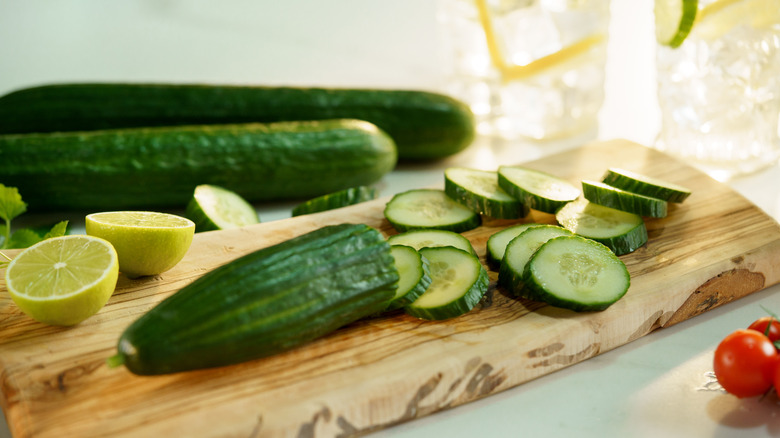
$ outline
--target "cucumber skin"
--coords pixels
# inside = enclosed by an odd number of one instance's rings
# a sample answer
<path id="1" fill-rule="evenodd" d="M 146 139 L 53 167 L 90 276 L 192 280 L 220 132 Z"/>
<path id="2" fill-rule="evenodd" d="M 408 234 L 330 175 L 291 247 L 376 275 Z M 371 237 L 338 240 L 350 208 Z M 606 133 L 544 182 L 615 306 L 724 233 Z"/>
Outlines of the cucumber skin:
<path id="1" fill-rule="evenodd" d="M 341 224 L 322 228 L 267 248 L 251 253 L 213 270 L 160 303 L 129 326 L 122 334 L 118 342 L 118 352 L 128 370 L 139 375 L 157 375 L 229 365 L 272 355 L 300 346 L 361 318 L 382 311 L 394 295 L 399 276 L 389 246 L 380 232 L 366 225 Z"/>
<path id="2" fill-rule="evenodd" d="M 295 199 L 317 196 L 354 186 L 374 183 L 393 169 L 397 161 L 397 151 L 390 137 L 370 123 L 356 120 L 329 120 L 308 122 L 145 128 L 83 132 L 0 136 L 0 181 L 9 186 L 17 187 L 31 210 L 91 210 L 150 209 L 160 207 L 185 207 L 197 185 L 213 184 L 235 192 L 249 202 Z"/>
<path id="3" fill-rule="evenodd" d="M 497 201 L 482 197 L 474 194 L 447 178 L 445 178 L 445 193 L 451 198 L 464 205 L 474 211 L 485 216 L 497 219 L 515 219 L 522 218 L 528 215 L 530 211 L 528 207 L 517 200 L 509 201 Z"/>
<path id="4" fill-rule="evenodd" d="M 615 187 L 606 188 L 600 182 L 582 181 L 582 189 L 583 197 L 589 201 L 594 203 L 615 209 L 647 217 L 660 218 L 666 217 L 668 210 L 666 201 L 626 191 Z"/>
<path id="5" fill-rule="evenodd" d="M 18 90 L 0 97 L 0 133 L 21 133 L 89 130 L 179 125 L 226 124 L 347 118 L 364 120 L 373 123 L 389 134 L 397 144 L 400 158 L 414 160 L 437 159 L 452 155 L 464 149 L 473 141 L 475 134 L 474 115 L 466 104 L 448 96 L 424 91 L 367 89 L 240 86 L 193 84 L 93 83 L 71 83 L 46 85 Z"/>
<path id="6" fill-rule="evenodd" d="M 630 192 L 663 200 L 674 203 L 681 203 L 691 194 L 690 191 L 684 191 L 672 188 L 658 186 L 637 180 L 618 171 L 610 169 L 604 175 L 602 182 L 611 186 Z"/>
<path id="7" fill-rule="evenodd" d="M 516 185 L 499 172 L 498 175 L 498 185 L 506 192 L 517 199 L 528 208 L 537 210 L 543 212 L 553 214 L 564 205 L 573 200 L 559 200 L 547 199 L 532 193 Z"/>
<path id="8" fill-rule="evenodd" d="M 362 186 L 348 188 L 338 192 L 328 194 L 309 200 L 294 207 L 291 213 L 292 217 L 326 211 L 365 202 L 376 199 L 378 194 L 376 189 L 372 187 Z"/>

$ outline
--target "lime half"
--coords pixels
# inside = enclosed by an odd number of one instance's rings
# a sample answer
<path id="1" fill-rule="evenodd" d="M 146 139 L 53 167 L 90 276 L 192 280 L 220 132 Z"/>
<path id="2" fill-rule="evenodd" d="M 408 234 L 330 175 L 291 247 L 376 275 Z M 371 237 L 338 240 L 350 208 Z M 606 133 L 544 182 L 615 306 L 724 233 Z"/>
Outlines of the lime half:
<path id="1" fill-rule="evenodd" d="M 675 48 L 680 46 L 686 38 L 693 27 L 697 12 L 698 4 L 698 0 L 655 0 L 654 7 L 656 38 L 659 43 L 665 45 Z"/>
<path id="2" fill-rule="evenodd" d="M 192 242 L 195 226 L 191 220 L 176 215 L 165 213 L 137 211 L 98 212 L 86 216 L 85 227 L 88 235 L 100 237 L 112 243 L 118 253 L 119 271 L 129 278 L 159 274 L 168 270 L 177 264 L 184 257 Z"/>
<path id="3" fill-rule="evenodd" d="M 46 324 L 67 326 L 77 324 L 98 312 L 106 303 L 115 289 L 118 275 L 118 260 L 117 253 L 111 244 L 103 239 L 82 235 L 70 235 L 44 240 L 20 252 L 8 265 L 5 276 L 7 288 L 12 299 L 23 312 L 38 321 Z"/>
<path id="4" fill-rule="evenodd" d="M 189 218 L 196 224 L 196 232 L 237 228 L 258 223 L 259 219 L 254 207 L 237 193 L 215 185 L 200 185 L 195 188 L 193 196 L 188 205 L 185 214 Z"/>

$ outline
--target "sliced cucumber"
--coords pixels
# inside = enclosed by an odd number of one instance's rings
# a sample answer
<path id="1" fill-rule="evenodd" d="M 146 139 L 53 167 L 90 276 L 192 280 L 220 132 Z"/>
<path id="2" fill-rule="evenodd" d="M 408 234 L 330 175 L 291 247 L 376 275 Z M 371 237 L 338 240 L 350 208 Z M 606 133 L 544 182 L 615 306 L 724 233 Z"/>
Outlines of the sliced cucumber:
<path id="1" fill-rule="evenodd" d="M 393 235 L 388 238 L 388 242 L 392 245 L 403 245 L 411 247 L 417 250 L 428 247 L 452 246 L 476 255 L 476 252 L 471 243 L 467 238 L 455 232 L 444 230 L 412 230 Z"/>
<path id="2" fill-rule="evenodd" d="M 412 303 L 425 292 L 430 285 L 432 281 L 430 273 L 428 260 L 412 247 L 400 245 L 395 245 L 391 247 L 391 254 L 394 258 L 396 267 L 399 274 L 399 280 L 395 295 L 391 300 L 386 310 L 388 311 L 398 309 Z"/>
<path id="3" fill-rule="evenodd" d="M 506 248 L 509 242 L 521 233 L 530 227 L 539 226 L 542 224 L 534 223 L 525 223 L 511 226 L 495 233 L 489 237 L 486 245 L 487 249 L 486 254 L 486 259 L 491 268 L 498 269 L 504 256 Z"/>
<path id="4" fill-rule="evenodd" d="M 498 284 L 505 288 L 511 293 L 516 296 L 524 296 L 524 281 L 523 277 L 525 267 L 531 257 L 538 248 L 547 241 L 556 237 L 568 235 L 572 235 L 572 232 L 562 227 L 551 225 L 541 225 L 537 227 L 530 227 L 509 242 L 499 270 Z"/>
<path id="5" fill-rule="evenodd" d="M 196 232 L 237 228 L 259 223 L 259 218 L 255 208 L 237 193 L 215 185 L 204 185 L 197 185 L 192 197 L 185 210 L 185 216 L 193 221 L 196 225 Z"/>
<path id="6" fill-rule="evenodd" d="M 366 186 L 359 186 L 320 196 L 302 203 L 293 208 L 292 212 L 292 216 L 297 216 L 335 209 L 376 199 L 377 195 L 377 191 L 375 188 Z"/>
<path id="7" fill-rule="evenodd" d="M 515 198 L 511 196 L 498 186 L 498 179 L 497 172 L 457 167 L 452 167 L 445 170 L 445 191 L 449 196 L 479 213 L 492 218 L 513 219 L 524 217 L 529 213 L 528 208 Z"/>
<path id="8" fill-rule="evenodd" d="M 584 180 L 582 182 L 583 192 L 583 196 L 590 201 L 597 204 L 642 216 L 658 218 L 665 217 L 668 210 L 666 201 L 626 191 L 600 182 Z"/>
<path id="9" fill-rule="evenodd" d="M 556 219 L 560 225 L 578 235 L 595 240 L 607 246 L 618 256 L 632 252 L 646 243 L 648 239 L 647 229 L 642 218 L 638 215 L 618 210 L 592 203 L 581 197 L 576 201 L 570 203 L 561 208 L 556 214 Z"/>
<path id="10" fill-rule="evenodd" d="M 524 293 L 527 298 L 545 302 L 554 306 L 579 311 L 592 311 L 605 309 L 625 295 L 630 285 L 630 275 L 624 263 L 607 247 L 597 242 L 580 236 L 573 235 L 553 238 L 544 243 L 531 257 L 525 268 L 523 276 L 525 284 Z"/>
<path id="11" fill-rule="evenodd" d="M 449 197 L 444 191 L 435 189 L 414 189 L 394 195 L 385 207 L 384 212 L 385 217 L 397 231 L 401 232 L 416 229 L 439 229 L 457 232 L 461 232 L 476 228 L 482 223 L 479 214 Z"/>
<path id="12" fill-rule="evenodd" d="M 441 320 L 456 317 L 468 312 L 478 303 L 487 290 L 489 281 L 488 273 L 479 261 L 477 257 L 465 251 L 451 247 L 421 248 L 420 253 L 429 260 L 432 282 L 424 294 L 405 308 L 406 313 L 415 317 L 428 320 Z"/>
<path id="13" fill-rule="evenodd" d="M 500 166 L 498 172 L 498 184 L 510 195 L 514 197 L 530 208 L 548 213 L 554 213 L 565 204 L 574 200 L 580 195 L 580 190 L 567 181 L 544 172 L 522 167 L 510 166 Z"/>
<path id="14" fill-rule="evenodd" d="M 616 168 L 610 168 L 603 177 L 602 182 L 611 186 L 627 191 L 663 200 L 668 202 L 681 203 L 691 194 L 690 190 L 682 186 L 627 170 Z"/>

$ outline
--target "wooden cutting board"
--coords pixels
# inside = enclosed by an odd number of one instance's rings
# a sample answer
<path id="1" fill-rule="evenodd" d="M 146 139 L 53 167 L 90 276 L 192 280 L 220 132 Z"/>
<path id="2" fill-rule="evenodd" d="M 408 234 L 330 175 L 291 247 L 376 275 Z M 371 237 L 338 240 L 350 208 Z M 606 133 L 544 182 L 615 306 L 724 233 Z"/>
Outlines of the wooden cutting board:
<path id="1" fill-rule="evenodd" d="M 599 179 L 608 166 L 627 168 L 683 185 L 694 192 L 683 204 L 671 208 L 668 218 L 647 220 L 649 243 L 623 258 L 633 278 L 627 296 L 605 311 L 580 314 L 510 297 L 494 285 L 498 274 L 490 270 L 491 286 L 484 300 L 466 316 L 439 322 L 426 322 L 401 314 L 360 321 L 297 350 L 269 358 L 223 368 L 155 377 L 138 377 L 122 369 L 108 369 L 103 361 L 115 352 L 115 343 L 122 330 L 156 303 L 213 268 L 246 253 L 331 223 L 364 222 L 390 235 L 394 233 L 382 216 L 387 198 L 329 212 L 271 222 L 238 230 L 199 233 L 185 259 L 175 269 L 156 277 L 133 281 L 121 276 L 116 291 L 104 310 L 73 328 L 48 327 L 30 320 L 15 307 L 3 285 L 0 291 L 0 401 L 14 437 L 178 436 L 199 437 L 224 436 L 347 436 L 364 434 L 494 394 L 625 344 L 659 329 L 780 282 L 780 225 L 726 186 L 652 149 L 621 140 L 599 143 L 525 164 L 579 183 L 580 179 Z M 554 222 L 554 216 L 533 212 L 526 220 L 488 223 L 466 234 L 484 262 L 486 238 L 503 227 L 522 221 Z"/>

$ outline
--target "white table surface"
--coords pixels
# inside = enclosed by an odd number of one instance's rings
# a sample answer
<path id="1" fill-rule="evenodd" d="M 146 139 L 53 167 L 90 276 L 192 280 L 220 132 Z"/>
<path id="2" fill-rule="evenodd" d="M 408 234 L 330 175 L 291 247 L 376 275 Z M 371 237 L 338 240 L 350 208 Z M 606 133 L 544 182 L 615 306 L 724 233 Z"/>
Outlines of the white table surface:
<path id="1" fill-rule="evenodd" d="M 443 90 L 443 70 L 433 0 L 289 0 L 283 1 L 125 0 L 4 0 L 0 2 L 0 94 L 43 83 L 74 81 L 134 81 L 387 87 Z M 710 375 L 713 349 L 725 335 L 764 314 L 761 305 L 780 312 L 780 286 L 776 285 L 672 327 L 656 331 L 629 344 L 560 371 L 490 397 L 376 433 L 376 437 L 564 436 L 693 437 L 780 436 L 780 404 L 775 398 L 741 401 L 718 390 Z M 605 103 L 600 114 L 599 139 L 623 138 L 651 145 L 659 127 L 655 89 L 652 0 L 613 0 L 613 7 Z M 426 165 L 403 165 L 380 182 L 382 196 L 441 182 L 441 169 L 454 163 L 488 168 L 506 160 L 514 163 L 538 157 L 550 151 L 523 143 L 504 144 L 480 137 L 471 148 L 441 163 Z M 780 165 L 761 173 L 728 183 L 776 219 L 780 219 Z M 259 205 L 261 220 L 268 221 L 289 217 L 291 204 Z M 0 416 L 0 438 L 11 436 Z M 83 218 L 70 218 L 78 227 Z"/>

